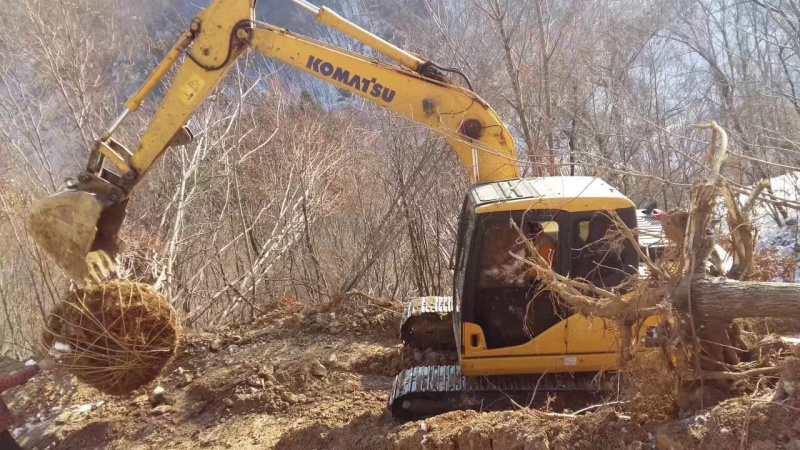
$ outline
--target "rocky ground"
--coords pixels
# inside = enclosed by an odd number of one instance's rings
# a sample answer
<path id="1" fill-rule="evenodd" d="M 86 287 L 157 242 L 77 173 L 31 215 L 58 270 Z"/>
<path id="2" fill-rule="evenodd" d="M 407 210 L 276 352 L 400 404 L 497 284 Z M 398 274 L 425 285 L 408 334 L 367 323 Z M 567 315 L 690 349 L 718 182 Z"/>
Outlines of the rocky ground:
<path id="1" fill-rule="evenodd" d="M 652 405 L 653 414 L 599 408 L 578 416 L 530 410 L 484 413 L 471 411 L 448 413 L 425 421 L 397 423 L 386 410 L 387 393 L 395 374 L 409 365 L 449 363 L 449 357 L 427 352 L 403 353 L 396 336 L 400 310 L 395 305 L 364 303 L 345 308 L 328 305 L 309 309 L 290 304 L 241 328 L 189 333 L 179 355 L 156 382 L 127 397 L 108 397 L 75 382 L 67 373 L 46 374 L 3 396 L 20 419 L 14 433 L 25 448 L 38 449 L 146 448 L 327 449 L 560 449 L 735 448 L 800 450 L 800 401 L 796 392 L 775 402 L 772 386 L 752 395 L 728 400 L 716 407 L 683 419 L 663 420 L 665 400 L 656 395 L 646 401 L 632 399 L 631 405 Z"/>

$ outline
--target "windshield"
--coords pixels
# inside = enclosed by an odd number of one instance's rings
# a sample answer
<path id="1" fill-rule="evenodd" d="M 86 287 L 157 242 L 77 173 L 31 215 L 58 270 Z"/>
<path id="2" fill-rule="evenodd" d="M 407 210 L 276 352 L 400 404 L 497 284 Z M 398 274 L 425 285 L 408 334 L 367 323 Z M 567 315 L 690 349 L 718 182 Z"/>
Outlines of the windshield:
<path id="1" fill-rule="evenodd" d="M 521 232 L 509 223 L 497 222 L 489 224 L 483 228 L 484 237 L 480 254 L 480 264 L 478 288 L 501 287 L 518 287 L 528 285 L 534 280 L 534 273 L 530 265 L 526 260 L 532 256 L 532 251 L 537 251 L 552 267 L 557 258 L 558 238 L 558 223 L 551 221 L 526 221 L 523 226 Z M 530 246 L 525 242 L 526 238 L 530 242 Z"/>

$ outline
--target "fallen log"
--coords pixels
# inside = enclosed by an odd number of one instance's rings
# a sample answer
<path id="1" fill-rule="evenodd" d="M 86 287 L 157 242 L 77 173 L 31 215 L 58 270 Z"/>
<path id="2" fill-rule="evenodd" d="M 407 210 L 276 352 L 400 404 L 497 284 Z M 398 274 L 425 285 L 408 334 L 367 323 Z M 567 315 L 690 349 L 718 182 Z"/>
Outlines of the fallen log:
<path id="1" fill-rule="evenodd" d="M 691 300 L 693 312 L 699 320 L 728 321 L 738 318 L 777 318 L 800 319 L 800 284 L 792 283 L 738 281 L 726 279 L 701 277 L 691 280 Z M 688 297 L 685 290 L 680 291 L 671 298 L 673 305 L 680 309 L 688 308 Z"/>

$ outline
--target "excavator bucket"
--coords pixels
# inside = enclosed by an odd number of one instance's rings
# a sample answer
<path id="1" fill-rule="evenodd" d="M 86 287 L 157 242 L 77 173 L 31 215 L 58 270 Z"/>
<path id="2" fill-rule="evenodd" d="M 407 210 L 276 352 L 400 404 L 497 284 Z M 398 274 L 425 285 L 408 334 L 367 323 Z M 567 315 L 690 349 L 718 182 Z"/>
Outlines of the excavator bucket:
<path id="1" fill-rule="evenodd" d="M 65 190 L 43 199 L 35 204 L 29 216 L 29 226 L 30 232 L 36 243 L 51 256 L 68 277 L 80 284 L 93 279 L 99 281 L 106 277 L 113 268 L 112 258 L 117 249 L 115 239 L 124 215 L 125 202 L 112 204 L 105 207 L 95 194 L 78 190 Z"/>

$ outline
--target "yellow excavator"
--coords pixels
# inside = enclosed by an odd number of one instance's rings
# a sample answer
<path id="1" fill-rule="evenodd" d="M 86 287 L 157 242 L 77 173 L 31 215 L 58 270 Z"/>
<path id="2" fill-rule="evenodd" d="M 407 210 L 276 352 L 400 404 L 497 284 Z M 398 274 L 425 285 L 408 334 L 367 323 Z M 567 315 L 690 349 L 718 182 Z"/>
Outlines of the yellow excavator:
<path id="1" fill-rule="evenodd" d="M 350 22 L 328 9 L 300 0 L 293 0 L 316 16 L 316 20 L 353 38 L 397 63 L 382 62 L 255 20 L 255 0 L 215 0 L 193 19 L 189 27 L 136 94 L 127 101 L 125 109 L 91 148 L 86 169 L 68 182 L 65 189 L 35 204 L 29 219 L 29 230 L 37 242 L 77 284 L 105 276 L 118 249 L 117 239 L 129 197 L 143 177 L 169 147 L 188 144 L 193 138 L 185 124 L 248 48 L 390 110 L 443 135 L 468 169 L 472 184 L 463 202 L 453 263 L 454 285 L 453 296 L 413 299 L 405 311 L 401 335 L 409 347 L 455 347 L 459 360 L 458 365 L 408 369 L 397 376 L 389 399 L 390 409 L 399 417 L 414 418 L 462 407 L 488 407 L 487 398 L 511 398 L 525 402 L 539 392 L 598 389 L 592 382 L 597 373 L 619 369 L 618 334 L 604 320 L 576 315 L 560 305 L 513 256 L 525 254 L 520 237 L 511 220 L 533 240 L 559 274 L 583 278 L 603 287 L 617 286 L 638 268 L 638 255 L 632 243 L 612 248 L 603 240 L 611 222 L 606 212 L 613 209 L 630 228 L 636 227 L 636 206 L 619 191 L 599 179 L 588 177 L 554 177 L 520 178 L 513 138 L 493 109 L 475 93 L 455 82 L 452 77 L 467 78 L 456 69 L 443 67 L 397 47 Z M 135 151 L 130 151 L 113 137 L 115 132 L 129 114 L 136 111 L 172 67 L 182 59 L 181 66 Z"/>

